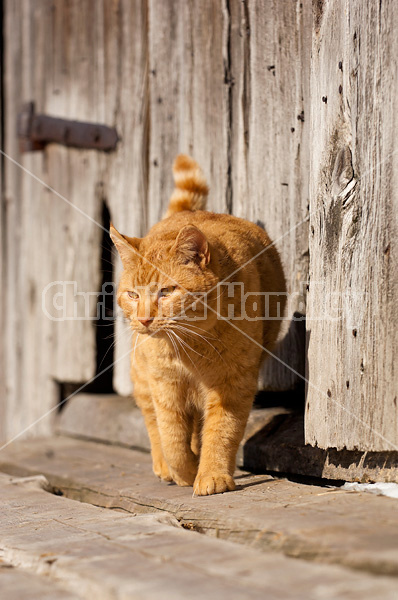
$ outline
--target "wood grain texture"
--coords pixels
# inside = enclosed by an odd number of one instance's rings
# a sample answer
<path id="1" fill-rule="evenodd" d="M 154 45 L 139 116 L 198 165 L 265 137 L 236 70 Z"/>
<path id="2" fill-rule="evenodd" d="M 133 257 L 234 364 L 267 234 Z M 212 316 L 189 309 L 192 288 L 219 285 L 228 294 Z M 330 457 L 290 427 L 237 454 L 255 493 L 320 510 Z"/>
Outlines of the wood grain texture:
<path id="1" fill-rule="evenodd" d="M 301 381 L 299 376 L 304 374 L 304 343 L 305 287 L 308 271 L 308 191 L 309 141 L 309 81 L 311 8 L 310 3 L 291 0 L 276 2 L 269 0 L 265 2 L 231 2 L 230 76 L 232 81 L 231 96 L 231 169 L 233 213 L 264 226 L 280 252 L 286 275 L 289 298 L 287 317 L 281 343 L 275 354 L 285 365 L 273 358 L 266 361 L 262 374 L 261 388 L 283 390 L 293 388 Z M 295 312 L 297 320 L 290 321 Z"/>
<path id="2" fill-rule="evenodd" d="M 103 158 L 105 165 L 101 179 L 103 183 L 102 192 L 110 210 L 111 219 L 116 228 L 131 236 L 143 236 L 147 229 L 148 192 L 149 97 L 148 92 L 148 39 L 147 4 L 146 0 L 134 1 L 124 0 L 116 3 L 104 1 L 103 23 L 104 39 L 100 44 L 99 51 L 104 48 L 102 59 L 104 63 L 104 104 L 107 115 L 106 122 L 112 123 L 112 118 L 121 138 L 115 153 Z M 113 385 L 117 392 L 126 396 L 131 394 L 132 388 L 130 373 L 131 332 L 119 309 L 115 306 L 118 315 L 115 327 L 115 340 Z M 115 250 L 113 254 L 114 281 L 118 282 L 121 270 L 121 262 Z"/>
<path id="3" fill-rule="evenodd" d="M 150 65 L 149 88 L 150 107 L 149 190 L 148 225 L 152 226 L 164 215 L 173 186 L 171 167 L 174 158 L 179 152 L 191 153 L 201 165 L 209 181 L 210 189 L 209 208 L 224 213 L 227 207 L 228 169 L 229 82 L 225 80 L 226 76 L 227 35 L 229 19 L 224 0 L 219 2 L 208 0 L 200 2 L 196 0 L 165 2 L 161 0 L 149 0 L 149 55 Z"/>
<path id="4" fill-rule="evenodd" d="M 43 227 L 40 222 L 34 221 L 42 193 L 42 187 L 6 157 L 4 165 L 6 214 L 4 223 L 6 235 L 6 290 L 4 299 L 6 319 L 3 341 L 6 349 L 5 362 L 6 384 L 6 411 L 3 436 L 9 437 L 20 432 L 26 426 L 47 411 L 54 404 L 53 387 L 40 367 L 41 357 L 35 348 L 42 347 L 47 339 L 50 323 L 41 318 L 41 293 L 40 284 L 42 272 L 47 270 L 50 262 L 47 256 L 41 255 Z M 4 98 L 5 124 L 5 152 L 15 160 L 21 161 L 15 130 L 16 117 L 19 101 L 31 99 L 34 65 L 32 30 L 33 26 L 30 3 L 9 3 L 5 5 L 5 94 Z M 28 155 L 22 159 L 24 167 L 42 176 L 43 168 L 41 155 Z M 39 430 L 48 432 L 50 420 L 44 419 Z M 41 265 L 38 273 L 37 268 L 40 258 L 47 266 Z M 40 328 L 41 323 L 45 325 L 45 330 Z M 37 339 L 37 328 L 41 333 Z M 31 247 L 33 238 L 36 243 Z"/>
<path id="5" fill-rule="evenodd" d="M 397 92 L 398 42 L 396 34 L 398 19 L 394 1 L 358 3 L 340 0 L 320 4 L 313 30 L 311 79 L 312 131 L 310 193 L 311 206 L 310 261 L 310 283 L 308 317 L 308 373 L 309 381 L 305 423 L 305 442 L 324 448 L 329 447 L 377 451 L 398 449 L 397 371 L 396 367 L 398 307 L 397 298 L 398 174 L 397 135 Z"/>
<path id="6" fill-rule="evenodd" d="M 7 206 L 6 321 L 5 342 L 6 346 L 7 406 L 5 434 L 8 439 L 38 420 L 30 434 L 50 430 L 53 413 L 41 418 L 57 404 L 59 391 L 56 381 L 81 382 L 90 379 L 95 373 L 96 355 L 94 322 L 85 316 L 83 298 L 75 295 L 83 292 L 98 293 L 100 281 L 101 206 L 96 191 L 98 160 L 95 152 L 70 150 L 50 144 L 43 153 L 19 154 L 15 127 L 17 112 L 22 102 L 34 100 L 40 112 L 84 120 L 95 120 L 100 117 L 96 101 L 97 89 L 91 83 L 97 76 L 90 37 L 77 40 L 81 18 L 92 14 L 90 2 L 77 5 L 62 3 L 8 2 L 5 6 L 5 148 L 9 158 L 5 159 L 5 194 Z M 89 318 L 95 316 L 96 304 L 92 300 L 86 311 Z M 53 306 L 54 292 L 61 294 L 58 298 L 59 311 Z M 43 310 L 43 297 L 48 287 L 44 302 L 47 314 Z M 79 320 L 73 319 L 75 306 Z"/>
<path id="7" fill-rule="evenodd" d="M 27 440 L 17 443 L 0 454 L 1 471 L 20 476 L 44 474 L 52 486 L 62 491 L 67 498 L 136 514 L 156 512 L 160 516 L 169 513 L 185 527 L 205 534 L 232 542 L 241 562 L 249 549 L 261 551 L 264 557 L 276 557 L 274 553 L 294 557 L 302 570 L 311 561 L 343 566 L 349 569 L 350 590 L 356 590 L 354 569 L 360 570 L 359 577 L 366 577 L 366 571 L 375 574 L 393 576 L 390 581 L 396 596 L 396 578 L 398 571 L 396 500 L 367 493 L 354 493 L 339 489 L 333 489 L 275 478 L 270 475 L 237 474 L 237 490 L 231 493 L 202 497 L 192 497 L 192 489 L 167 484 L 156 479 L 151 471 L 151 456 L 125 448 L 65 438 L 58 436 L 52 439 Z M 279 587 L 283 584 L 284 578 L 294 571 L 286 569 L 282 579 L 266 569 L 261 572 L 263 578 L 269 574 Z M 79 506 L 90 508 L 84 503 L 73 509 L 76 519 Z M 297 598 L 297 588 L 292 587 L 292 598 Z M 110 520 L 120 514 L 113 509 Z M 62 513 L 65 519 L 68 511 L 66 506 Z M 284 591 L 279 596 L 281 600 L 287 597 Z M 344 600 L 351 597 L 348 593 L 341 596 Z M 330 598 L 337 598 L 335 589 Z M 206 540 L 206 535 L 201 535 L 199 539 Z M 48 498 L 57 499 L 47 493 Z M 176 558 L 176 547 L 172 553 Z"/>
<path id="8" fill-rule="evenodd" d="M 344 599 L 348 600 L 371 599 L 378 597 L 388 600 L 396 599 L 396 586 L 394 578 L 353 572 L 335 565 L 316 564 L 270 552 L 263 553 L 253 548 L 239 546 L 230 542 L 201 535 L 183 528 L 171 514 L 165 513 L 134 515 L 103 509 L 50 494 L 39 487 L 47 483 L 42 476 L 30 478 L 11 478 L 1 474 L 0 486 L 5 524 L 1 531 L 2 554 L 9 565 L 29 571 L 32 582 L 30 597 L 37 591 L 36 597 L 47 599 L 45 583 L 53 585 L 52 598 L 72 598 L 107 600 L 118 600 L 125 598 L 184 600 L 189 597 L 194 600 L 227 598 L 233 600 L 248 599 L 291 600 L 299 598 L 318 600 L 321 592 L 324 600 Z M 20 585 L 21 595 L 17 596 L 13 589 L 4 595 L 12 600 L 26 598 L 26 583 L 21 579 L 5 575 L 6 583 Z M 1 573 L 0 588 L 3 592 L 3 577 Z"/>
<path id="9" fill-rule="evenodd" d="M 100 263 L 102 232 L 102 207 L 105 202 L 116 225 L 134 235 L 142 235 L 145 231 L 147 174 L 147 45 L 146 2 L 94 2 L 86 0 L 82 3 L 52 2 L 11 2 L 6 5 L 5 103 L 6 125 L 5 132 L 7 153 L 53 189 L 54 193 L 10 161 L 5 162 L 6 243 L 7 249 L 6 278 L 6 365 L 7 381 L 5 438 L 16 434 L 53 407 L 58 400 L 58 388 L 55 382 L 84 382 L 94 377 L 96 368 L 95 321 L 83 318 L 73 321 L 73 307 L 77 301 L 78 317 L 85 317 L 83 298 L 77 298 L 75 293 L 88 292 L 93 295 L 88 302 L 88 317 L 96 314 L 96 295 L 101 285 Z M 39 112 L 84 121 L 96 121 L 116 126 L 123 134 L 116 153 L 110 155 L 49 145 L 43 153 L 20 155 L 15 130 L 17 112 L 22 102 L 34 99 Z M 115 388 L 127 395 L 131 390 L 129 375 L 129 354 L 131 341 L 120 315 L 116 323 L 117 339 L 115 354 Z M 69 282 L 50 289 L 45 304 L 52 317 L 60 318 L 63 313 L 52 308 L 53 292 L 66 293 L 67 319 L 52 321 L 42 313 L 42 291 L 54 281 Z M 31 433 L 49 431 L 51 418 L 44 418 Z M 114 264 L 118 278 L 119 261 L 115 253 Z M 109 264 L 109 281 L 112 281 L 112 270 Z M 82 22 L 90 23 L 89 27 L 82 29 Z"/>
<path id="10" fill-rule="evenodd" d="M 45 575 L 33 574 L 28 571 L 17 568 L 11 563 L 0 563 L 1 572 L 0 585 L 0 591 L 8 596 L 8 600 L 22 600 L 27 597 L 34 598 L 39 598 L 42 600 L 54 600 L 54 598 L 59 598 L 59 600 L 81 600 L 81 596 L 67 591 L 59 584 L 49 580 Z"/>

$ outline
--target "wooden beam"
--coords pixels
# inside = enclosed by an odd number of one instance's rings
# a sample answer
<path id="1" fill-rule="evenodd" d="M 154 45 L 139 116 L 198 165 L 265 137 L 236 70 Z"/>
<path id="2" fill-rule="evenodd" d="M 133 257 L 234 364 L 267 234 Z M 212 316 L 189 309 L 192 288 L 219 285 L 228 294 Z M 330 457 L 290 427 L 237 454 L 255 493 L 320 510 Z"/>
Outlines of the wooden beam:
<path id="1" fill-rule="evenodd" d="M 311 212 L 310 235 L 310 282 L 307 319 L 308 373 L 309 380 L 305 422 L 305 442 L 324 448 L 382 451 L 398 449 L 397 362 L 398 335 L 396 325 L 398 321 L 397 271 L 398 259 L 398 155 L 396 151 L 398 98 L 397 70 L 398 66 L 398 15 L 394 1 L 355 3 L 344 0 L 332 0 L 326 3 L 318 3 L 312 43 L 311 98 L 312 131 L 310 193 Z"/>

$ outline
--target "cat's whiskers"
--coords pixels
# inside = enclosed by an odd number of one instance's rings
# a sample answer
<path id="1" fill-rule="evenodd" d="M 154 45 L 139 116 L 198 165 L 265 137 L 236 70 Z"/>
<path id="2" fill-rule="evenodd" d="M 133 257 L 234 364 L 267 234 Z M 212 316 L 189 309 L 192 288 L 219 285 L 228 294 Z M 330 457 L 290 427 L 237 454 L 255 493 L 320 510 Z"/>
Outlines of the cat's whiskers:
<path id="1" fill-rule="evenodd" d="M 191 324 L 193 323 L 188 323 L 184 321 L 183 324 L 185 326 L 194 328 L 201 332 L 204 336 L 204 337 L 208 337 L 210 339 L 219 340 L 219 338 L 212 335 L 208 335 L 210 334 L 198 326 Z M 181 325 L 181 323 L 177 322 L 181 319 L 186 318 L 184 317 L 180 317 L 176 316 L 178 317 L 170 317 L 169 319 L 173 325 L 177 325 L 175 324 Z"/>
<path id="2" fill-rule="evenodd" d="M 180 362 L 182 362 L 180 352 L 177 350 L 179 345 L 191 362 L 197 371 L 196 366 L 187 352 L 184 347 L 185 346 L 200 356 L 203 356 L 192 348 L 183 340 L 181 338 L 177 333 L 173 327 L 169 326 L 163 326 L 161 329 L 165 332 L 168 337 L 176 350 Z M 207 358 L 206 356 L 202 358 Z"/>
<path id="3" fill-rule="evenodd" d="M 134 367 L 135 365 L 135 356 L 137 344 L 138 336 L 138 332 L 134 331 L 133 334 L 136 333 L 136 335 L 134 345 L 133 355 L 133 359 L 132 363 Z"/>
<path id="4" fill-rule="evenodd" d="M 116 332 L 112 332 L 114 333 L 110 334 L 104 338 L 104 340 L 108 340 L 116 337 Z"/>
<path id="5" fill-rule="evenodd" d="M 186 340 L 184 340 L 174 329 L 173 331 L 174 333 L 178 338 L 183 345 L 199 356 L 208 360 L 210 360 L 210 359 L 199 352 L 197 351 L 188 344 Z"/>
<path id="6" fill-rule="evenodd" d="M 172 340 L 175 346 L 176 350 L 176 355 L 180 363 L 182 363 L 182 360 L 180 352 L 178 347 L 178 343 L 174 340 L 172 335 L 170 335 L 170 337 Z M 169 333 L 172 334 L 172 332 Z"/>
<path id="7" fill-rule="evenodd" d="M 193 326 L 190 324 L 183 322 L 185 323 L 176 323 L 175 326 L 179 327 L 183 327 L 186 331 L 200 336 L 207 340 L 209 339 L 217 341 L 221 343 L 222 343 L 218 336 L 217 337 L 210 335 L 206 335 L 207 332 L 206 332 L 202 329 L 198 327 Z M 189 327 L 194 327 L 197 331 L 189 329 L 186 328 Z"/>
<path id="8" fill-rule="evenodd" d="M 195 331 L 190 330 L 180 324 L 176 324 L 174 327 L 183 332 L 189 337 L 191 337 L 194 335 L 202 339 L 210 346 L 215 350 L 217 349 L 210 343 L 206 337 L 202 335 Z M 214 339 L 216 338 L 212 338 L 210 339 Z"/>
<path id="9" fill-rule="evenodd" d="M 98 369 L 100 369 L 104 361 L 108 354 L 115 346 L 118 340 L 116 338 L 116 333 L 115 333 L 110 336 L 108 336 L 104 339 L 107 339 L 111 337 L 115 337 L 115 339 L 112 343 L 108 348 L 99 365 Z M 131 327 L 127 327 L 126 329 L 122 331 L 123 334 L 127 332 L 130 328 Z"/>
<path id="10" fill-rule="evenodd" d="M 108 340 L 109 339 L 114 338 L 118 335 L 119 335 L 119 331 L 114 331 L 104 338 L 104 340 Z M 105 327 L 114 326 L 114 322 L 104 325 L 99 324 L 95 324 L 96 327 Z M 129 330 L 130 328 L 131 330 L 130 324 L 124 329 L 120 332 L 122 334 L 123 334 Z"/>
<path id="11" fill-rule="evenodd" d="M 214 345 L 209 342 L 205 337 L 194 331 L 191 331 L 186 329 L 181 325 L 175 325 L 175 327 L 182 331 L 187 335 L 196 335 L 203 339 L 218 355 L 225 364 L 226 364 L 224 359 L 221 354 Z"/>
<path id="12" fill-rule="evenodd" d="M 171 342 L 172 344 L 172 341 L 168 332 L 165 330 L 165 332 L 168 338 Z M 173 347 L 174 349 L 174 346 Z"/>
<path id="13" fill-rule="evenodd" d="M 106 352 L 99 365 L 98 369 L 101 369 L 101 367 L 106 357 L 111 350 L 116 344 L 117 340 L 115 340 L 109 347 Z"/>
<path id="14" fill-rule="evenodd" d="M 170 329 L 170 332 L 169 332 L 165 330 L 165 332 L 168 338 L 169 338 L 174 350 L 177 359 L 181 362 L 181 357 L 177 346 L 175 341 L 171 335 L 170 334 L 172 333 Z"/>
<path id="15" fill-rule="evenodd" d="M 200 373 L 192 359 L 187 352 L 182 344 L 182 340 L 175 331 L 171 330 L 170 331 L 175 338 L 177 342 L 178 343 L 179 343 L 181 348 L 184 352 L 197 372 L 200 376 Z"/>

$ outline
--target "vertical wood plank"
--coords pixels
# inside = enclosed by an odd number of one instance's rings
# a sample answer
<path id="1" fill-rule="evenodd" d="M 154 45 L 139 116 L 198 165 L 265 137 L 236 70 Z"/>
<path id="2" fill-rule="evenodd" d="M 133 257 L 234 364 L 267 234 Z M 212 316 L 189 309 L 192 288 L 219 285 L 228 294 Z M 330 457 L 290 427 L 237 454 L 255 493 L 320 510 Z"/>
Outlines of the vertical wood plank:
<path id="1" fill-rule="evenodd" d="M 179 0 L 171 2 L 162 2 L 162 0 L 149 0 L 148 4 L 149 50 L 149 109 L 150 131 L 149 154 L 148 226 L 149 228 L 162 218 L 168 203 L 168 198 L 173 187 L 171 171 L 171 162 L 178 152 L 178 131 L 179 127 L 178 118 L 181 108 L 181 76 L 182 42 L 181 21 L 179 17 L 181 4 Z M 185 76 L 189 77 L 191 74 L 188 69 Z"/>
<path id="2" fill-rule="evenodd" d="M 68 299 L 72 304 L 75 300 L 73 291 L 94 293 L 98 291 L 100 279 L 99 265 L 101 230 L 99 226 L 100 206 L 95 193 L 98 170 L 96 154 L 51 145 L 43 152 L 20 155 L 15 130 L 17 113 L 23 101 L 35 100 L 37 111 L 83 120 L 96 118 L 93 80 L 96 76 L 95 48 L 81 27 L 82 15 L 92 16 L 92 2 L 70 4 L 66 2 L 37 2 L 6 2 L 5 105 L 6 117 L 5 147 L 9 156 L 21 164 L 25 171 L 9 160 L 5 160 L 6 195 L 9 208 L 7 215 L 7 342 L 7 438 L 17 434 L 37 420 L 29 434 L 47 433 L 51 427 L 53 412 L 42 418 L 58 401 L 57 381 L 76 382 L 86 381 L 94 375 L 96 363 L 95 332 L 93 321 L 86 319 L 72 319 L 69 311 L 66 320 L 52 320 L 42 311 L 42 293 L 53 281 L 72 282 Z M 91 305 L 89 316 L 95 315 L 95 302 Z M 56 193 L 50 191 L 41 181 L 53 188 Z"/>
<path id="3" fill-rule="evenodd" d="M 353 3 L 346 0 L 332 0 L 318 5 L 313 31 L 311 89 L 313 143 L 311 147 L 311 172 L 310 283 L 308 317 L 308 372 L 309 382 L 305 424 L 307 443 L 324 448 L 330 447 L 378 451 L 398 449 L 397 371 L 396 366 L 398 309 L 397 294 L 398 183 L 397 120 L 398 17 L 394 2 L 390 0 L 378 3 Z"/>
<path id="4" fill-rule="evenodd" d="M 0 339 L 0 444 L 5 441 L 6 433 L 6 414 L 7 410 L 6 403 L 6 377 L 5 362 L 7 350 L 5 343 L 6 314 L 4 298 L 4 293 L 0 305 L 0 330 L 3 334 Z M 0 283 L 2 291 L 6 289 L 6 258 L 7 254 L 6 237 L 6 219 L 7 205 L 4 174 L 4 157 L 0 154 Z M 4 126 L 3 122 L 4 116 L 3 96 L 4 72 L 4 36 L 1 34 L 0 47 L 0 77 L 1 84 L 0 107 L 0 144 L 2 151 L 4 148 Z M 2 31 L 4 25 L 3 12 L 0 17 Z"/>
<path id="5" fill-rule="evenodd" d="M 4 428 L 6 438 L 19 433 L 29 422 L 32 418 L 46 410 L 48 406 L 48 399 L 44 402 L 38 401 L 34 391 L 28 402 L 24 394 L 28 390 L 24 386 L 33 370 L 33 364 L 27 364 L 25 340 L 26 327 L 31 328 L 33 324 L 29 319 L 35 294 L 34 283 L 34 276 L 29 277 L 26 271 L 30 264 L 31 254 L 22 253 L 28 243 L 29 230 L 24 229 L 24 224 L 30 221 L 22 197 L 26 192 L 30 198 L 32 192 L 32 181 L 23 175 L 19 167 L 6 158 L 4 164 L 6 215 L 5 214 L 6 246 L 5 326 L 4 341 L 6 349 L 5 362 L 6 384 L 6 414 Z M 31 74 L 33 66 L 30 8 L 28 4 L 6 2 L 4 6 L 5 22 L 5 70 L 4 74 L 5 152 L 14 159 L 20 161 L 15 128 L 18 105 L 26 95 L 26 87 L 31 85 Z M 24 166 L 31 169 L 41 166 L 36 159 L 27 157 Z M 45 431 L 48 427 L 48 421 L 42 424 Z M 37 381 L 35 377 L 29 384 L 33 385 Z"/>
<path id="6" fill-rule="evenodd" d="M 222 212 L 227 210 L 229 166 L 228 161 L 228 110 L 229 82 L 225 80 L 227 43 L 226 32 L 230 23 L 223 3 L 189 1 L 163 2 L 159 0 L 151 0 L 148 4 L 148 24 L 145 12 L 138 14 L 139 3 L 135 3 L 130 28 L 123 41 L 122 65 L 126 64 L 126 77 L 122 78 L 124 91 L 119 100 L 119 112 L 125 117 L 119 121 L 126 141 L 118 150 L 119 169 L 116 165 L 113 192 L 117 199 L 112 202 L 112 214 L 118 215 L 129 235 L 144 235 L 149 227 L 163 217 L 173 186 L 171 168 L 174 157 L 180 152 L 188 152 L 194 155 L 203 167 L 211 187 L 209 208 Z M 115 389 L 125 395 L 131 391 L 127 353 L 130 346 L 130 333 L 123 332 L 127 327 L 120 317 L 117 327 L 116 359 L 120 361 L 115 365 Z M 131 204 L 126 198 L 125 189 L 133 190 Z M 130 115 L 132 128 L 126 120 L 126 115 Z"/>
<path id="7" fill-rule="evenodd" d="M 51 192 L 10 162 L 7 167 L 8 194 L 10 205 L 7 225 L 10 247 L 7 310 L 14 316 L 8 325 L 8 432 L 12 435 L 52 407 L 58 399 L 56 382 L 83 382 L 93 378 L 96 369 L 95 322 L 88 320 L 72 320 L 71 308 L 77 301 L 80 317 L 84 309 L 83 298 L 74 296 L 82 292 L 97 293 L 100 285 L 101 223 L 102 202 L 106 202 L 115 223 L 135 235 L 142 235 L 145 231 L 147 174 L 147 43 L 146 2 L 96 2 L 86 0 L 82 2 L 18 2 L 7 5 L 7 147 L 10 155 L 59 193 L 62 198 Z M 114 156 L 50 145 L 43 153 L 19 155 L 15 129 L 17 111 L 24 100 L 36 100 L 36 110 L 68 118 L 103 122 L 116 126 L 124 135 Z M 116 324 L 115 389 L 121 393 L 130 393 L 129 362 L 130 338 L 120 317 Z M 54 289 L 55 293 L 66 291 L 67 319 L 52 321 L 43 317 L 41 309 L 41 291 L 53 281 L 72 282 Z M 28 273 L 32 304 L 28 320 L 23 327 L 18 315 L 23 314 Z M 52 419 L 38 426 L 34 432 L 47 432 Z M 96 309 L 94 296 L 89 302 L 89 316 L 93 316 Z M 115 255 L 115 269 L 120 268 Z M 51 291 L 47 304 L 51 304 Z"/>
<path id="8" fill-rule="evenodd" d="M 230 121 L 231 86 L 230 67 L 230 34 L 231 20 L 227 0 L 219 0 L 191 1 L 182 3 L 180 16 L 182 33 L 182 59 L 181 72 L 182 92 L 178 152 L 190 152 L 201 166 L 208 180 L 210 189 L 207 209 L 221 213 L 231 210 L 231 193 L 230 138 L 231 134 Z"/>
<path id="9" fill-rule="evenodd" d="M 45 271 L 42 283 L 43 287 L 51 280 L 65 282 L 62 292 L 65 296 L 64 303 L 67 308 L 66 318 L 52 321 L 49 333 L 52 347 L 49 373 L 54 380 L 64 382 L 84 382 L 94 377 L 96 365 L 95 321 L 91 320 L 96 311 L 95 293 L 99 291 L 100 275 L 101 208 L 97 192 L 99 157 L 95 152 L 63 148 L 57 145 L 49 145 L 43 154 L 43 180 L 59 194 L 52 193 L 42 187 L 38 191 L 36 220 L 46 230 L 39 256 L 50 254 L 49 268 Z M 101 117 L 98 110 L 97 90 L 94 84 L 98 79 L 97 49 L 93 45 L 93 27 L 82 29 L 82 20 L 94 19 L 94 2 L 86 0 L 82 3 L 48 2 L 38 7 L 35 2 L 32 6 L 33 26 L 33 39 L 36 58 L 32 90 L 40 111 L 72 119 L 98 121 Z"/>
<path id="10" fill-rule="evenodd" d="M 108 122 L 112 122 L 112 113 L 118 131 L 122 133 L 122 138 L 119 142 L 117 152 L 107 158 L 107 166 L 103 176 L 105 194 L 114 224 L 121 231 L 132 236 L 142 236 L 146 233 L 147 213 L 148 175 L 148 141 L 149 131 L 148 108 L 148 41 L 147 4 L 146 0 L 132 2 L 125 0 L 115 3 L 104 2 L 105 66 L 105 102 Z M 132 390 L 130 370 L 131 330 L 119 309 L 115 326 L 114 379 L 114 388 L 120 395 L 129 395 Z M 115 272 L 114 281 L 120 280 L 121 264 L 117 252 L 113 251 Z"/>
<path id="11" fill-rule="evenodd" d="M 191 153 L 200 163 L 210 184 L 209 209 L 221 212 L 227 211 L 230 192 L 228 152 L 229 128 L 229 93 L 230 85 L 227 79 L 228 63 L 228 39 L 229 17 L 225 2 L 201 1 L 196 0 L 167 2 L 160 0 L 149 0 L 149 55 L 150 59 L 149 84 L 150 110 L 149 189 L 148 225 L 152 226 L 164 215 L 173 186 L 171 167 L 174 158 L 179 152 Z"/>
<path id="12" fill-rule="evenodd" d="M 281 342 L 275 353 L 287 366 L 272 358 L 265 362 L 261 379 L 262 389 L 288 390 L 302 382 L 298 374 L 304 375 L 305 332 L 303 318 L 305 314 L 305 287 L 308 273 L 308 225 L 309 83 L 311 15 L 311 3 L 288 0 L 281 2 L 268 1 L 262 2 L 231 2 L 231 28 L 232 132 L 232 199 L 233 213 L 264 226 L 280 252 L 285 271 L 289 296 L 287 318 Z"/>

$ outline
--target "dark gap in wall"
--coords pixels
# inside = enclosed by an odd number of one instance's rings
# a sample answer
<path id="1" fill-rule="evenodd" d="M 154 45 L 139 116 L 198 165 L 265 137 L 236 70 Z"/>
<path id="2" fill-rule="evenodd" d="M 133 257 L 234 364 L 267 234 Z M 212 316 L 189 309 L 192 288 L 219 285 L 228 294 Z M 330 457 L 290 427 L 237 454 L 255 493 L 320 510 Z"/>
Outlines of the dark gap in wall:
<path id="1" fill-rule="evenodd" d="M 110 213 L 105 200 L 102 198 L 102 224 L 104 228 L 101 241 L 102 250 L 100 267 L 101 273 L 101 288 L 98 296 L 97 311 L 97 319 L 94 323 L 96 334 L 96 373 L 94 379 L 89 382 L 58 382 L 59 388 L 59 394 L 58 413 L 65 407 L 69 396 L 76 393 L 105 394 L 115 393 L 113 386 L 114 339 L 115 327 L 113 274 L 112 251 L 112 243 L 109 236 L 110 218 Z"/>
<path id="2" fill-rule="evenodd" d="M 74 395 L 79 392 L 80 387 L 83 394 L 86 390 L 84 387 L 84 383 L 70 382 L 57 382 L 59 391 L 58 397 L 57 412 L 60 413 L 65 407 L 68 401 L 69 401 L 69 397 Z"/>
<path id="3" fill-rule="evenodd" d="M 288 357 L 282 353 L 278 351 L 278 347 L 273 351 L 285 364 L 286 375 L 281 379 L 285 381 L 289 381 L 290 377 L 288 364 L 294 355 L 294 362 L 292 366 L 297 375 L 293 382 L 294 388 L 284 391 L 261 391 L 260 389 L 256 395 L 254 405 L 258 407 L 266 408 L 281 407 L 301 413 L 304 413 L 305 408 L 306 386 L 305 373 L 306 355 L 307 351 L 306 346 L 306 323 L 304 315 L 296 311 L 293 315 L 287 332 L 283 340 L 283 348 L 294 348 L 295 354 Z M 257 225 L 261 226 L 263 225 L 261 221 L 257 221 Z M 270 358 L 267 360 L 275 360 Z"/>
<path id="4" fill-rule="evenodd" d="M 304 413 L 305 403 L 305 381 L 300 381 L 294 389 L 285 391 L 258 391 L 255 397 L 254 406 L 256 408 L 266 408 L 281 407 Z"/>
<path id="5" fill-rule="evenodd" d="M 113 384 L 114 340 L 115 327 L 114 310 L 115 303 L 113 281 L 113 272 L 112 251 L 113 245 L 108 232 L 110 225 L 110 213 L 105 200 L 103 200 L 102 207 L 102 225 L 106 231 L 103 230 L 102 239 L 101 274 L 102 272 L 101 292 L 98 299 L 98 303 L 101 310 L 98 311 L 99 317 L 96 326 L 97 364 L 96 373 L 97 377 L 90 386 L 90 393 L 114 393 Z"/>

